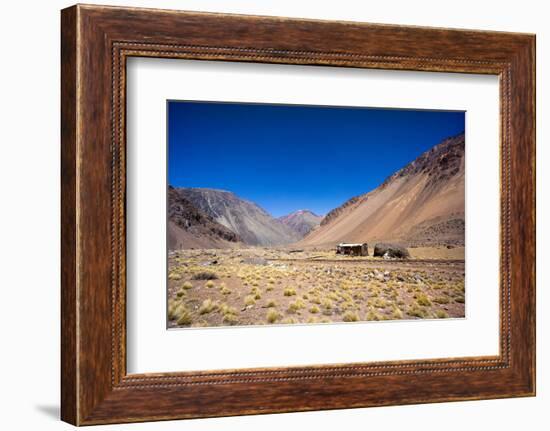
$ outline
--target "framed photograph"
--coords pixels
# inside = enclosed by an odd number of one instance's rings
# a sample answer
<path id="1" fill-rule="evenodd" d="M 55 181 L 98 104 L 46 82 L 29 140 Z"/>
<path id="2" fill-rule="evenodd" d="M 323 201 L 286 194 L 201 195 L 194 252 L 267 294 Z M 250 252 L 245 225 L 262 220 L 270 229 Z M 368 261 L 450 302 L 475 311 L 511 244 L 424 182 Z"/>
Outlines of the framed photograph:
<path id="1" fill-rule="evenodd" d="M 534 35 L 81 5 L 62 10 L 62 420 L 82 425 L 528 396 L 535 395 L 535 39 Z"/>

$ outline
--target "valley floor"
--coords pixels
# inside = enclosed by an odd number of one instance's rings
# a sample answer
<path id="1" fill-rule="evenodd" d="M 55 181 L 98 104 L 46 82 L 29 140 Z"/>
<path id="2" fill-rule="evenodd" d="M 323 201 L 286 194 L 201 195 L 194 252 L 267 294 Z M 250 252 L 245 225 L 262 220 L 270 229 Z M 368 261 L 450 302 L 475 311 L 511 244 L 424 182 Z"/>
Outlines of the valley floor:
<path id="1" fill-rule="evenodd" d="M 214 326 L 344 322 L 407 319 L 461 318 L 465 316 L 464 248 L 425 248 L 410 248 L 411 260 L 387 260 L 371 257 L 352 257 L 336 255 L 332 250 L 295 251 L 280 249 L 181 250 L 169 252 L 168 303 L 168 327 L 210 327 Z"/>

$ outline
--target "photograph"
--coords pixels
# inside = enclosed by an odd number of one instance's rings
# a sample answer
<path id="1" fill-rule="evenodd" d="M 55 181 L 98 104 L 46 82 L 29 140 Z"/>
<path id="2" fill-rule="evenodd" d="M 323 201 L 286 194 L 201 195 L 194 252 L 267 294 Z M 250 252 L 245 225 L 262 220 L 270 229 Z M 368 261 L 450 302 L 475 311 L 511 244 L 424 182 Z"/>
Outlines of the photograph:
<path id="1" fill-rule="evenodd" d="M 451 111 L 184 101 L 168 101 L 167 246 L 168 259 L 167 326 L 173 328 L 293 324 L 320 324 L 392 320 L 465 318 L 465 112 Z"/>

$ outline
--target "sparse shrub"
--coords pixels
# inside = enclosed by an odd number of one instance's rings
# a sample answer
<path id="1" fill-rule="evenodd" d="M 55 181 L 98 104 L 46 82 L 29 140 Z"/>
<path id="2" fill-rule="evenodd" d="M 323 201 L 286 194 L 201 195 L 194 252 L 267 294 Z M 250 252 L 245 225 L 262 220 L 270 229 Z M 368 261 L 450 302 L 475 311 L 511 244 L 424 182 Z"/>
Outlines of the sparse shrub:
<path id="1" fill-rule="evenodd" d="M 299 322 L 293 317 L 286 317 L 282 322 L 282 323 L 287 324 L 294 324 Z"/>
<path id="2" fill-rule="evenodd" d="M 267 314 L 266 318 L 268 323 L 270 323 L 270 324 L 275 322 L 280 318 L 280 314 L 275 310 L 274 309 L 270 309 Z"/>
<path id="3" fill-rule="evenodd" d="M 312 316 L 309 316 L 306 322 L 307 323 L 309 324 L 318 323 L 318 319 L 316 317 Z"/>
<path id="4" fill-rule="evenodd" d="M 369 321 L 377 321 L 381 320 L 381 316 L 377 313 L 371 310 L 367 313 L 366 318 Z"/>
<path id="5" fill-rule="evenodd" d="M 347 310 L 354 309 L 356 306 L 355 302 L 353 300 L 349 300 L 344 302 L 339 307 L 343 310 Z"/>
<path id="6" fill-rule="evenodd" d="M 374 306 L 378 308 L 384 308 L 388 305 L 386 300 L 382 298 L 377 298 L 374 302 Z"/>
<path id="7" fill-rule="evenodd" d="M 461 303 L 465 303 L 465 299 L 464 296 L 459 296 L 454 299 L 456 301 L 454 302 Z"/>
<path id="8" fill-rule="evenodd" d="M 310 313 L 315 314 L 319 313 L 320 311 L 319 307 L 317 305 L 313 305 L 310 309 Z"/>
<path id="9" fill-rule="evenodd" d="M 288 311 L 294 313 L 303 308 L 305 308 L 305 303 L 299 298 L 289 304 L 289 306 Z"/>
<path id="10" fill-rule="evenodd" d="M 208 288 L 213 288 L 214 286 L 214 282 L 212 280 L 208 280 L 205 284 L 205 287 Z"/>
<path id="11" fill-rule="evenodd" d="M 177 316 L 176 312 L 179 304 L 175 301 L 174 300 L 170 300 L 168 306 L 168 316 L 169 320 L 175 320 Z"/>
<path id="12" fill-rule="evenodd" d="M 337 293 L 333 292 L 329 292 L 327 296 L 327 298 L 333 301 L 338 301 L 340 297 L 339 296 Z"/>
<path id="13" fill-rule="evenodd" d="M 191 282 L 187 281 L 182 284 L 182 288 L 188 290 L 192 288 L 193 288 L 193 286 Z"/>
<path id="14" fill-rule="evenodd" d="M 352 311 L 346 311 L 343 316 L 343 321 L 346 322 L 355 322 L 359 320 L 359 317 L 357 313 Z"/>
<path id="15" fill-rule="evenodd" d="M 244 298 L 244 302 L 246 306 L 250 306 L 255 304 L 256 302 L 256 301 L 252 295 L 248 295 Z"/>
<path id="16" fill-rule="evenodd" d="M 258 292 L 254 295 L 254 299 L 257 300 L 261 299 L 261 294 Z"/>
<path id="17" fill-rule="evenodd" d="M 175 272 L 170 272 L 168 277 L 170 281 L 171 280 L 179 280 L 181 279 L 181 275 L 179 273 Z"/>
<path id="18" fill-rule="evenodd" d="M 426 317 L 426 312 L 417 305 L 415 304 L 414 304 L 407 310 L 407 314 L 411 316 L 416 317 L 422 318 Z"/>
<path id="19" fill-rule="evenodd" d="M 223 322 L 230 325 L 234 325 L 238 323 L 238 319 L 236 315 L 234 314 L 224 314 L 223 318 Z"/>
<path id="20" fill-rule="evenodd" d="M 442 319 L 447 318 L 450 316 L 445 311 L 441 310 L 437 310 L 435 314 L 436 314 L 436 317 Z"/>
<path id="21" fill-rule="evenodd" d="M 186 293 L 185 290 L 181 289 L 176 293 L 177 298 L 178 297 L 179 298 L 183 297 Z"/>
<path id="22" fill-rule="evenodd" d="M 219 309 L 222 314 L 237 314 L 237 310 L 233 307 L 232 307 L 225 303 L 224 303 L 219 306 Z"/>
<path id="23" fill-rule="evenodd" d="M 206 314 L 211 312 L 216 308 L 216 304 L 210 299 L 205 299 L 207 300 L 204 300 L 199 308 L 199 314 Z"/>
<path id="24" fill-rule="evenodd" d="M 420 293 L 416 295 L 416 301 L 419 305 L 424 306 L 429 306 L 432 304 L 430 300 L 425 294 L 421 293 Z"/>
<path id="25" fill-rule="evenodd" d="M 441 296 L 434 298 L 433 302 L 440 304 L 448 304 L 450 301 L 448 297 L 442 296 Z"/>
<path id="26" fill-rule="evenodd" d="M 182 306 L 178 307 L 178 311 L 177 324 L 180 325 L 190 325 L 192 322 L 192 317 L 189 311 L 182 305 Z"/>
<path id="27" fill-rule="evenodd" d="M 327 298 L 326 298 L 321 301 L 321 307 L 325 310 L 330 310 L 333 308 L 333 304 L 331 300 Z"/>
<path id="28" fill-rule="evenodd" d="M 292 296 L 296 295 L 296 290 L 293 288 L 286 288 L 284 291 L 284 296 Z"/>
<path id="29" fill-rule="evenodd" d="M 232 291 L 225 286 L 223 286 L 220 291 L 223 295 L 228 295 L 232 293 Z"/>
<path id="30" fill-rule="evenodd" d="M 402 312 L 399 308 L 395 307 L 392 313 L 392 317 L 395 319 L 401 319 L 403 318 L 403 314 Z"/>
<path id="31" fill-rule="evenodd" d="M 208 271 L 203 271 L 196 273 L 192 278 L 195 280 L 211 280 L 218 279 L 218 277 L 214 272 Z"/>
<path id="32" fill-rule="evenodd" d="M 315 304 L 319 304 L 317 305 L 321 304 L 321 300 L 318 296 L 314 296 L 310 299 L 310 303 L 311 302 Z"/>

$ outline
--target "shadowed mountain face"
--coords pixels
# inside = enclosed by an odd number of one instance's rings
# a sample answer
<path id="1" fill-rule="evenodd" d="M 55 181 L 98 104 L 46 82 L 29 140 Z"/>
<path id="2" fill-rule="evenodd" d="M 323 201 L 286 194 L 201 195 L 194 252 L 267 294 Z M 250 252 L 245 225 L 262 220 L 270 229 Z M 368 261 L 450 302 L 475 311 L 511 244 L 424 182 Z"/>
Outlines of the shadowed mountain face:
<path id="1" fill-rule="evenodd" d="M 295 232 L 302 238 L 318 226 L 323 218 L 322 216 L 319 216 L 308 210 L 299 210 L 285 216 L 280 217 L 277 219 L 287 226 Z"/>
<path id="2" fill-rule="evenodd" d="M 240 198 L 233 193 L 226 191 L 202 188 L 175 188 L 177 194 L 191 203 L 196 208 L 210 217 L 216 222 L 238 235 L 242 242 L 249 245 L 272 246 L 289 244 L 298 240 L 302 237 L 280 221 L 272 217 L 258 205 Z"/>
<path id="3" fill-rule="evenodd" d="M 168 243 L 169 249 L 194 248 L 223 248 L 235 246 L 241 241 L 240 237 L 229 229 L 218 223 L 208 215 L 194 206 L 190 201 L 179 195 L 175 188 L 170 186 L 168 192 Z"/>
<path id="4" fill-rule="evenodd" d="M 464 244 L 464 202 L 465 194 L 464 133 L 457 136 L 446 139 L 388 178 L 376 189 L 368 193 L 352 198 L 339 207 L 329 212 L 321 222 L 319 228 L 314 230 L 299 243 L 306 246 L 333 245 L 339 242 L 369 242 L 381 240 L 405 242 L 409 244 Z"/>

